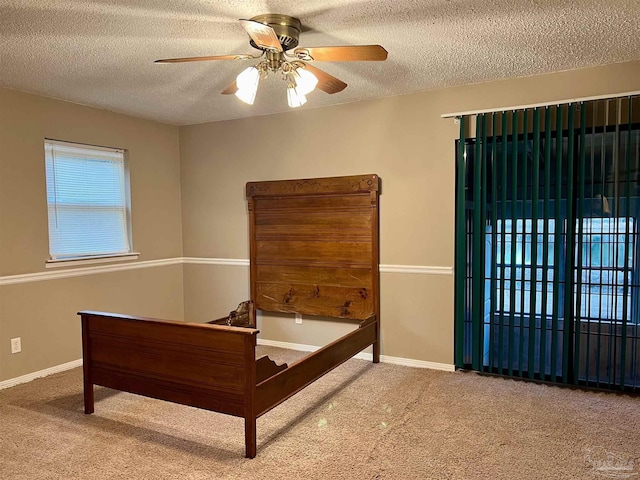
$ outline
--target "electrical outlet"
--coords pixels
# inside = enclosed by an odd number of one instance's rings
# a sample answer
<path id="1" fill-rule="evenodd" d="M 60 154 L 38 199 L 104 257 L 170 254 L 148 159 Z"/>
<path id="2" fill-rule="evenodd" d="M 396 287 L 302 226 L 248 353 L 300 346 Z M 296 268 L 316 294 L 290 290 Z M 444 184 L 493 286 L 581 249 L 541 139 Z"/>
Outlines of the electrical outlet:
<path id="1" fill-rule="evenodd" d="M 298 324 L 302 324 L 302 315 L 297 313 L 295 315 L 295 323 Z"/>
<path id="2" fill-rule="evenodd" d="M 21 339 L 22 338 L 19 337 L 11 339 L 11 353 L 13 354 L 22 352 L 21 351 Z"/>

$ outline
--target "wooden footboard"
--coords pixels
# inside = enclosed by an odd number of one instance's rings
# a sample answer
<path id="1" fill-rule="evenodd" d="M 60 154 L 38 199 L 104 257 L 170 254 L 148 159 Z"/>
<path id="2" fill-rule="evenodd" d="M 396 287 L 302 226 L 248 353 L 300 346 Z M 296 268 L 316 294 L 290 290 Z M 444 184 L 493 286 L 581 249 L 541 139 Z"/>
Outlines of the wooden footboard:
<path id="1" fill-rule="evenodd" d="M 79 312 L 82 321 L 85 414 L 94 412 L 93 386 L 97 385 L 228 414 L 245 418 L 246 457 L 253 458 L 256 453 L 256 429 L 255 396 L 256 374 L 255 348 L 258 329 L 167 321 L 88 311 Z"/>
<path id="2" fill-rule="evenodd" d="M 268 411 L 376 341 L 378 324 L 375 316 L 363 321 L 359 328 L 289 366 L 278 365 L 267 357 L 255 358 L 256 337 L 259 331 L 251 328 L 167 321 L 100 312 L 81 311 L 82 321 L 84 387 L 84 406 L 86 415 L 94 412 L 94 384 L 132 393 L 245 418 L 245 445 L 247 458 L 254 458 L 256 454 L 256 418 Z"/>
<path id="3" fill-rule="evenodd" d="M 378 208 L 379 177 L 371 175 L 247 183 L 249 217 L 251 301 L 243 303 L 227 317 L 204 324 L 165 321 L 88 311 L 79 312 L 82 318 L 85 413 L 94 412 L 93 385 L 99 385 L 245 418 L 246 457 L 256 456 L 256 419 L 368 346 L 373 345 L 373 362 L 378 363 L 380 355 L 380 339 Z M 277 365 L 266 357 L 255 360 L 256 336 L 255 321 L 255 309 L 265 312 L 282 312 L 362 321 L 359 328 L 291 365 Z"/>

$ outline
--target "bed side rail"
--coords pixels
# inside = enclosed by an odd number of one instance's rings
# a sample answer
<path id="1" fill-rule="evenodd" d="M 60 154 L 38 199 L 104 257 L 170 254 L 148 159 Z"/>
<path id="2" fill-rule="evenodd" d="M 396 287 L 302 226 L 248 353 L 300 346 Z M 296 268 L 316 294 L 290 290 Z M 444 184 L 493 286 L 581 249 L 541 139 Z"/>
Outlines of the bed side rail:
<path id="1" fill-rule="evenodd" d="M 298 361 L 292 364 L 285 369 L 258 384 L 256 388 L 256 417 L 260 416 L 292 396 L 319 378 L 355 355 L 368 346 L 374 344 L 377 338 L 378 321 L 375 315 L 361 323 L 359 328 Z"/>

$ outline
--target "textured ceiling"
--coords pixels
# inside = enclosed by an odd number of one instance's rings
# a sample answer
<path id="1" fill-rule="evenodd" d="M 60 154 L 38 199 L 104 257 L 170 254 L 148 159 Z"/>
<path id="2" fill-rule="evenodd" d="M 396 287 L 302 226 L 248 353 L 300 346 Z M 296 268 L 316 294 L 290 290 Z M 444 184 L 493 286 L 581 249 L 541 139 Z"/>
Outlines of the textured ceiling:
<path id="1" fill-rule="evenodd" d="M 245 0 L 0 0 L 0 86 L 57 98 L 177 125 L 191 124 L 288 111 L 284 83 L 274 75 L 261 83 L 254 106 L 247 106 L 232 95 L 219 95 L 242 69 L 258 61 L 238 60 L 173 64 L 153 64 L 154 59 L 258 52 L 249 46 L 248 37 L 237 20 L 265 13 L 281 13 L 298 17 L 303 22 L 300 47 L 369 44 L 381 44 L 390 53 L 386 62 L 315 62 L 316 66 L 348 83 L 347 89 L 331 96 L 316 89 L 302 109 L 453 86 L 640 59 L 640 0 L 384 0 L 325 0 L 321 1 Z"/>

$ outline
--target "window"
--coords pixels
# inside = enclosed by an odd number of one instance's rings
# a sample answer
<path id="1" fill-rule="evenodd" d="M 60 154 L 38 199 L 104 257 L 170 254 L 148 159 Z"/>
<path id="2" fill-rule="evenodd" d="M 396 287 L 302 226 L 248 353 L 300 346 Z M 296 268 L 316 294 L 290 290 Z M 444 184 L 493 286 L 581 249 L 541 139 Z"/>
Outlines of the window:
<path id="1" fill-rule="evenodd" d="M 625 307 L 628 317 L 632 310 L 631 287 L 633 283 L 633 274 L 635 243 L 635 224 L 633 218 L 582 218 L 582 225 L 576 219 L 575 256 L 575 292 L 574 297 L 581 319 L 622 321 Z M 552 315 L 554 296 L 561 294 L 553 290 L 555 229 L 555 219 L 537 220 L 536 261 L 532 260 L 532 219 L 509 219 L 496 221 L 496 268 L 495 297 L 497 301 L 496 311 L 506 313 L 529 314 L 533 286 L 536 292 L 534 304 L 536 316 L 543 314 L 542 307 L 546 304 L 545 314 Z M 492 240 L 491 229 L 487 228 L 486 239 L 489 246 Z M 531 279 L 535 270 L 535 279 Z M 542 295 L 544 289 L 547 293 Z"/>
<path id="2" fill-rule="evenodd" d="M 128 173 L 125 159 L 124 150 L 45 140 L 46 183 L 47 193 L 50 261 L 74 260 L 103 257 L 132 254 L 131 239 Z"/>
<path id="3" fill-rule="evenodd" d="M 581 233 L 576 235 L 577 245 L 581 247 L 581 259 L 576 250 L 576 277 L 580 276 L 580 298 L 576 297 L 580 310 L 580 318 L 622 321 L 625 307 L 628 317 L 631 312 L 631 287 L 633 278 L 635 227 L 633 218 L 585 218 L 582 220 Z"/>
<path id="4" fill-rule="evenodd" d="M 516 219 L 515 223 L 510 219 L 496 221 L 496 287 L 497 311 L 505 313 L 512 312 L 530 314 L 532 287 L 535 288 L 535 299 L 534 304 L 535 314 L 540 315 L 545 302 L 547 315 L 552 313 L 554 297 L 553 284 L 554 269 L 555 219 L 538 219 L 536 227 L 536 241 L 533 245 L 533 219 Z M 489 229 L 486 236 L 487 242 L 491 243 L 492 237 Z M 532 260 L 532 251 L 535 251 L 536 258 Z M 532 281 L 532 272 L 535 272 L 535 277 Z M 548 294 L 543 295 L 543 288 Z M 546 280 L 542 280 L 546 273 Z M 510 305 L 513 299 L 514 305 Z"/>

